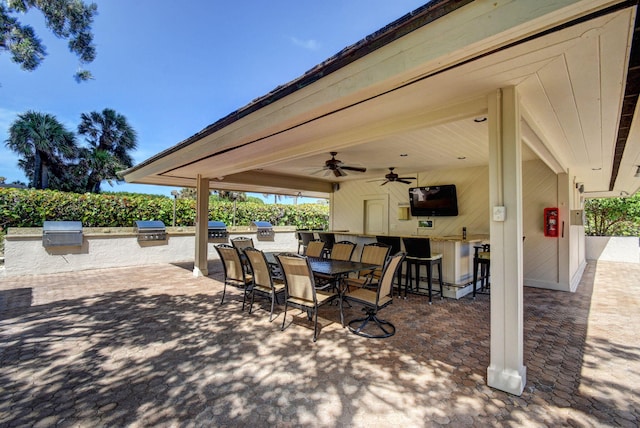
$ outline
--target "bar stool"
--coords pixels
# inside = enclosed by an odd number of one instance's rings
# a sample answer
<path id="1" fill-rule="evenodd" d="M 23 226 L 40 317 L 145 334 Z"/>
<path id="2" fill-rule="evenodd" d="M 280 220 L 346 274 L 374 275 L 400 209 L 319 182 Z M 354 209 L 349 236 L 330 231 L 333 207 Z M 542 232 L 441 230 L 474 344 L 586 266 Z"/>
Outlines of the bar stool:
<path id="1" fill-rule="evenodd" d="M 335 235 L 334 233 L 326 232 L 319 232 L 318 234 L 318 238 L 325 243 L 324 256 L 325 258 L 329 258 L 330 256 L 331 251 L 335 242 Z"/>
<path id="2" fill-rule="evenodd" d="M 473 262 L 474 266 L 473 281 L 473 300 L 476 297 L 477 291 L 478 270 L 480 269 L 480 274 L 479 278 L 481 282 L 481 286 L 480 290 L 487 289 L 489 288 L 490 262 L 490 244 L 484 244 L 479 246 L 474 246 L 474 255 Z"/>
<path id="3" fill-rule="evenodd" d="M 432 269 L 434 265 L 437 266 L 438 270 L 440 289 L 440 297 L 443 298 L 442 260 L 442 254 L 432 254 L 430 247 L 430 238 L 402 238 L 407 255 L 405 259 L 407 263 L 407 274 L 405 280 L 405 299 L 408 287 L 413 287 L 411 268 L 415 265 L 416 283 L 416 291 L 419 291 L 420 275 L 420 266 L 425 265 L 427 269 L 429 304 L 432 304 Z"/>
<path id="4" fill-rule="evenodd" d="M 295 233 L 298 235 L 298 254 L 304 254 L 309 243 L 311 241 L 315 238 L 313 232 L 312 232 L 299 231 Z"/>

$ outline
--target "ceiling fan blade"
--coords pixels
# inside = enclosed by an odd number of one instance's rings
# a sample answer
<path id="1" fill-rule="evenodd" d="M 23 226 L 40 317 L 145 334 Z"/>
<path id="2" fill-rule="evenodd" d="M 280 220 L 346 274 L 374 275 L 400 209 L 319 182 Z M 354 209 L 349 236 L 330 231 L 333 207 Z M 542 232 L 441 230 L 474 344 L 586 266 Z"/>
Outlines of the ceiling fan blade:
<path id="1" fill-rule="evenodd" d="M 340 166 L 341 169 L 346 170 L 360 172 L 366 172 L 366 168 L 361 167 L 345 166 Z"/>
<path id="2" fill-rule="evenodd" d="M 399 179 L 406 180 L 416 180 L 416 177 L 399 177 Z"/>
<path id="3" fill-rule="evenodd" d="M 347 174 L 343 171 L 341 167 L 338 167 L 333 170 L 335 176 L 338 177 L 346 176 Z"/>
<path id="4" fill-rule="evenodd" d="M 374 182 L 385 181 L 384 177 L 383 179 L 376 179 L 368 180 L 365 182 Z"/>
<path id="5" fill-rule="evenodd" d="M 403 178 L 399 178 L 397 179 L 396 180 L 396 181 L 402 183 L 407 184 L 411 184 L 411 181 L 408 181 Z"/>
<path id="6" fill-rule="evenodd" d="M 381 186 L 385 185 L 391 181 L 387 180 L 381 184 Z"/>

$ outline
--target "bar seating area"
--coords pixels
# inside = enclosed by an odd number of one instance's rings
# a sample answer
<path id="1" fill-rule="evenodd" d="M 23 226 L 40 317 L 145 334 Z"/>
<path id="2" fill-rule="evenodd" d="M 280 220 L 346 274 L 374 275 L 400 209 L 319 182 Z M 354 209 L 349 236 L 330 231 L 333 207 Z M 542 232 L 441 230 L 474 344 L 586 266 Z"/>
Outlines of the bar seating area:
<path id="1" fill-rule="evenodd" d="M 431 252 L 430 238 L 405 238 L 402 239 L 407 255 L 405 259 L 407 266 L 405 281 L 405 299 L 407 296 L 407 290 L 410 289 L 416 292 L 420 292 L 420 267 L 425 265 L 427 273 L 429 304 L 432 304 L 433 284 L 433 267 L 435 266 L 438 270 L 439 292 L 441 300 L 443 297 L 442 258 L 442 254 L 435 254 Z M 416 282 L 415 289 L 413 287 L 413 280 L 414 276 L 412 272 L 415 271 L 415 278 Z"/>
<path id="2" fill-rule="evenodd" d="M 488 294 L 490 269 L 490 244 L 484 244 L 479 246 L 474 246 L 473 269 L 473 299 L 475 299 L 477 293 Z M 477 290 L 477 283 L 478 279 L 481 281 L 480 290 Z"/>

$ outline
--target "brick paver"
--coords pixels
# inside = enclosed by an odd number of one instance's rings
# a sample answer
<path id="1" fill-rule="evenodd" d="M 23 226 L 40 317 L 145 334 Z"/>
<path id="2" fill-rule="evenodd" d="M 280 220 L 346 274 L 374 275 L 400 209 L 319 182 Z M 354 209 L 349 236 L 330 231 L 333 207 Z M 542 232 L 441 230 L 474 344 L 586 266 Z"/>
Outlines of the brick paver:
<path id="1" fill-rule="evenodd" d="M 485 381 L 489 357 L 489 295 L 475 300 L 437 300 L 429 307 L 425 297 L 413 295 L 406 300 L 397 300 L 380 315 L 396 324 L 398 334 L 386 340 L 366 340 L 340 328 L 337 306 L 323 308 L 318 343 L 312 343 L 312 325 L 296 310 L 286 318 L 294 323 L 281 333 L 281 307 L 272 323 L 268 323 L 269 305 L 260 300 L 252 315 L 241 311 L 242 292 L 233 288 L 226 290 L 230 300 L 221 306 L 221 267 L 215 262 L 208 278 L 193 278 L 189 266 L 159 265 L 2 279 L 0 285 L 0 426 L 187 426 L 639 426 L 640 345 L 638 340 L 640 280 L 640 265 L 601 262 L 589 265 L 576 294 L 525 288 L 525 360 L 528 376 L 526 390 L 519 398 L 487 387 Z M 356 306 L 345 311 L 347 320 L 361 314 Z"/>

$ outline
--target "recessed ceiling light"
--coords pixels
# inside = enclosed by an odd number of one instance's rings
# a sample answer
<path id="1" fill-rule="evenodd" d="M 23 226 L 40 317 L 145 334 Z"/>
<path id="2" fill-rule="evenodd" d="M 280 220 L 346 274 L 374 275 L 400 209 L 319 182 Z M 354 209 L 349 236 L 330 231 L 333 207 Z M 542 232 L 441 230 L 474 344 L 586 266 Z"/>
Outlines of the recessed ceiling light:
<path id="1" fill-rule="evenodd" d="M 464 156 L 460 156 L 456 158 L 459 160 L 464 160 L 467 158 Z"/>
<path id="2" fill-rule="evenodd" d="M 603 168 L 592 168 L 592 171 L 599 171 Z"/>
<path id="3" fill-rule="evenodd" d="M 487 117 L 485 116 L 480 116 L 480 117 L 473 118 L 474 122 L 479 123 L 487 121 Z"/>
<path id="4" fill-rule="evenodd" d="M 401 152 L 400 157 L 406 157 L 409 155 L 406 153 L 402 153 Z"/>

